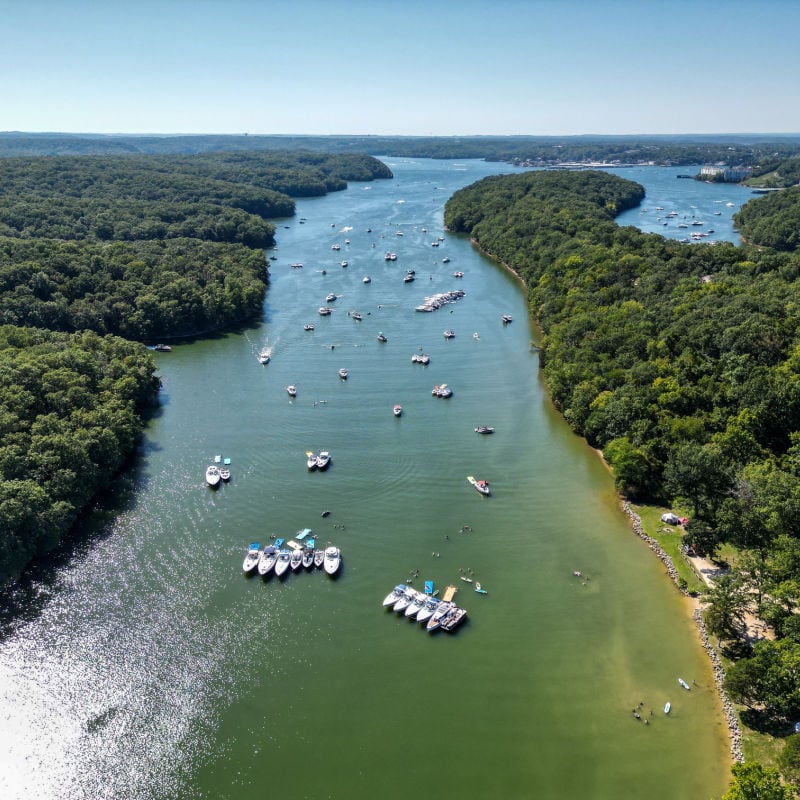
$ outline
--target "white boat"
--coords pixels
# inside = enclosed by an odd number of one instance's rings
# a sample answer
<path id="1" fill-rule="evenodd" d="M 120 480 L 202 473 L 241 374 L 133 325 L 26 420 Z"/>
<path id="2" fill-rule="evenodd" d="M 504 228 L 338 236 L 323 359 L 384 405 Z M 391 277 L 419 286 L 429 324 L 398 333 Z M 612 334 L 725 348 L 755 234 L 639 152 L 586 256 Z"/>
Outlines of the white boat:
<path id="1" fill-rule="evenodd" d="M 489 426 L 479 426 L 474 429 L 476 433 L 481 434 L 491 434 L 494 432 L 494 428 Z"/>
<path id="2" fill-rule="evenodd" d="M 302 565 L 302 561 L 303 557 L 302 550 L 298 549 L 293 549 L 290 555 L 290 559 L 289 564 L 292 571 L 298 570 Z"/>
<path id="3" fill-rule="evenodd" d="M 491 494 L 489 482 L 484 480 L 477 480 L 472 476 L 467 476 L 467 480 L 477 491 L 483 495 L 487 496 Z"/>
<path id="4" fill-rule="evenodd" d="M 370 276 L 364 276 L 362 280 L 363 283 L 368 284 L 372 281 L 371 280 Z"/>
<path id="5" fill-rule="evenodd" d="M 320 451 L 319 455 L 316 458 L 316 465 L 319 470 L 323 470 L 327 468 L 331 460 L 330 452 L 326 451 Z"/>
<path id="6" fill-rule="evenodd" d="M 344 269 L 345 268 L 348 266 L 348 261 L 346 260 L 342 260 L 341 265 Z"/>
<path id="7" fill-rule="evenodd" d="M 686 681 L 681 678 L 678 678 L 678 682 L 682 688 L 683 688 L 688 691 L 689 689 L 690 691 L 690 687 Z"/>
<path id="8" fill-rule="evenodd" d="M 311 451 L 306 451 L 307 459 L 307 466 L 309 470 L 313 470 L 317 468 L 317 455 Z"/>
<path id="9" fill-rule="evenodd" d="M 257 567 L 258 573 L 263 576 L 269 573 L 274 568 L 277 557 L 277 549 L 271 544 L 264 547 L 265 548 L 261 551 Z"/>
<path id="10" fill-rule="evenodd" d="M 451 388 L 446 384 L 439 385 L 435 385 L 432 391 L 432 396 L 443 398 L 448 398 L 452 396 L 453 392 Z"/>
<path id="11" fill-rule="evenodd" d="M 322 316 L 330 315 L 331 314 L 333 309 L 332 309 L 328 307 L 320 307 L 318 311 L 318 313 Z"/>
<path id="12" fill-rule="evenodd" d="M 423 592 L 416 591 L 413 598 L 404 611 L 404 615 L 409 618 L 414 619 L 422 608 L 428 598 Z"/>
<path id="13" fill-rule="evenodd" d="M 312 323 L 308 323 L 303 325 L 303 327 L 305 331 L 312 331 L 316 328 L 315 327 Z"/>
<path id="14" fill-rule="evenodd" d="M 243 562 L 243 570 L 246 574 L 252 572 L 258 565 L 261 553 L 260 552 L 260 543 L 254 542 L 249 545 L 248 550 Z"/>
<path id="15" fill-rule="evenodd" d="M 333 302 L 337 300 L 337 295 L 333 293 L 329 293 L 326 297 L 326 302 Z"/>
<path id="16" fill-rule="evenodd" d="M 338 243 L 333 245 L 332 245 L 331 249 L 334 251 L 339 251 L 341 248 L 339 244 Z"/>
<path id="17" fill-rule="evenodd" d="M 395 404 L 393 408 L 393 412 L 394 416 L 398 417 L 402 415 L 403 411 L 403 407 L 399 404 Z"/>
<path id="18" fill-rule="evenodd" d="M 473 333 L 473 338 L 477 341 L 480 337 L 478 332 L 477 331 Z"/>
<path id="19" fill-rule="evenodd" d="M 339 548 L 332 546 L 328 546 L 324 552 L 324 560 L 323 565 L 326 573 L 330 575 L 334 575 L 340 567 L 341 563 L 341 554 Z"/>
<path id="20" fill-rule="evenodd" d="M 207 467 L 205 477 L 207 484 L 211 487 L 216 487 L 220 483 L 221 477 L 220 471 L 217 466 L 212 464 Z"/>
<path id="21" fill-rule="evenodd" d="M 406 587 L 405 591 L 398 598 L 393 607 L 393 611 L 400 613 L 404 612 L 408 605 L 411 603 L 415 596 L 416 591 L 411 587 Z"/>
<path id="22" fill-rule="evenodd" d="M 401 595 L 405 592 L 407 588 L 406 584 L 398 584 L 383 600 L 383 607 L 393 606 L 397 601 Z"/>
<path id="23" fill-rule="evenodd" d="M 220 477 L 223 482 L 229 482 L 231 477 L 231 472 L 229 466 L 224 466 L 219 469 Z"/>
<path id="24" fill-rule="evenodd" d="M 442 619 L 455 607 L 453 602 L 447 601 L 441 601 L 425 625 L 428 631 L 434 631 L 439 627 Z"/>
<path id="25" fill-rule="evenodd" d="M 466 610 L 462 608 L 454 606 L 448 614 L 440 620 L 440 627 L 448 632 L 453 630 L 466 618 L 467 614 Z"/>
<path id="26" fill-rule="evenodd" d="M 347 379 L 347 378 L 349 374 L 349 370 L 346 368 L 340 368 L 338 372 L 339 376 L 343 379 Z"/>
<path id="27" fill-rule="evenodd" d="M 286 387 L 287 393 L 288 393 L 290 397 L 295 397 L 297 393 L 297 389 L 295 385 L 294 386 L 293 384 Z"/>
<path id="28" fill-rule="evenodd" d="M 291 551 L 287 549 L 281 549 L 278 553 L 274 568 L 275 575 L 279 577 L 285 573 L 289 568 L 291 556 Z"/>
<path id="29" fill-rule="evenodd" d="M 407 283 L 413 282 L 415 279 L 415 275 L 410 273 L 408 273 L 404 276 L 403 281 Z"/>
<path id="30" fill-rule="evenodd" d="M 268 350 L 262 350 L 258 355 L 258 360 L 263 366 L 269 363 L 271 357 Z"/>
<path id="31" fill-rule="evenodd" d="M 363 317 L 362 316 L 360 312 L 354 311 L 349 315 L 356 321 L 361 321 Z"/>
<path id="32" fill-rule="evenodd" d="M 416 618 L 419 623 L 426 623 L 431 618 L 441 602 L 441 601 L 434 597 L 427 597 L 423 606 L 418 613 Z"/>
<path id="33" fill-rule="evenodd" d="M 314 565 L 317 568 L 322 568 L 324 564 L 324 550 L 320 549 L 315 550 L 313 555 Z"/>
<path id="34" fill-rule="evenodd" d="M 671 710 L 671 703 L 667 702 L 664 707 L 664 712 L 665 714 L 669 714 Z"/>
<path id="35" fill-rule="evenodd" d="M 453 277 L 458 278 L 462 278 L 465 276 L 464 275 L 463 271 L 456 271 L 453 273 Z"/>
<path id="36" fill-rule="evenodd" d="M 294 269 L 298 269 L 303 268 L 303 264 L 298 262 L 297 262 L 289 264 L 291 265 L 289 266 Z"/>
<path id="37" fill-rule="evenodd" d="M 302 566 L 307 569 L 311 569 L 314 565 L 314 551 L 309 548 L 305 548 L 302 553 Z"/>
<path id="38" fill-rule="evenodd" d="M 448 263 L 450 262 L 450 258 L 446 256 L 442 259 L 442 263 Z"/>
<path id="39" fill-rule="evenodd" d="M 443 334 L 445 339 L 451 339 L 455 337 L 455 332 L 449 329 L 445 330 Z"/>
<path id="40" fill-rule="evenodd" d="M 509 323 L 513 321 L 513 317 L 511 315 L 505 314 L 501 316 L 501 319 L 503 323 Z"/>

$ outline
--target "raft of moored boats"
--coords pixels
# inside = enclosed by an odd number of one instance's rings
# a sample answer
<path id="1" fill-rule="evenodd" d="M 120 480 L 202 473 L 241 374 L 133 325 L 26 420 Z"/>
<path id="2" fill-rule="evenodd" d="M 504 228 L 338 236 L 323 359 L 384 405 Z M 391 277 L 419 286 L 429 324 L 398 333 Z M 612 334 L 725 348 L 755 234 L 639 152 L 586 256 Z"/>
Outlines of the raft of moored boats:
<path id="1" fill-rule="evenodd" d="M 449 632 L 453 631 L 467 616 L 466 610 L 457 606 L 451 600 L 439 599 L 430 594 L 419 591 L 406 584 L 399 584 L 383 599 L 383 606 L 403 615 L 424 625 L 427 631 L 432 632 L 440 628 Z M 448 596 L 452 596 L 456 592 L 452 591 Z"/>
<path id="2" fill-rule="evenodd" d="M 341 552 L 339 548 L 330 544 L 325 548 L 317 548 L 314 537 L 310 537 L 302 544 L 293 540 L 285 544 L 284 538 L 279 538 L 262 548 L 259 542 L 253 542 L 249 546 L 243 562 L 243 573 L 248 574 L 257 573 L 263 577 L 273 574 L 280 577 L 289 572 L 309 571 L 315 568 L 322 569 L 331 576 L 335 576 L 341 567 Z M 312 533 L 308 528 L 298 533 L 298 538 Z"/>

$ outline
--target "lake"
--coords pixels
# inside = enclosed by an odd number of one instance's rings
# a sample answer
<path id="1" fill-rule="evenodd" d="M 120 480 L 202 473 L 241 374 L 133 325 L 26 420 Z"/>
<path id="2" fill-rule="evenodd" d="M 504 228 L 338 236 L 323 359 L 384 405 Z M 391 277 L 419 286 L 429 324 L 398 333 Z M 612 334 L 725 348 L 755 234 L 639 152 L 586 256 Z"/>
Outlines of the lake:
<path id="1" fill-rule="evenodd" d="M 263 321 L 245 330 L 185 344 L 156 355 L 163 382 L 160 411 L 148 424 L 137 462 L 82 524 L 78 542 L 35 570 L 3 601 L 0 655 L 0 793 L 5 798 L 238 798 L 256 793 L 297 798 L 400 798 L 423 793 L 439 798 L 707 798 L 722 794 L 729 772 L 727 733 L 710 670 L 685 604 L 655 557 L 630 531 L 602 462 L 553 410 L 540 379 L 524 290 L 515 278 L 443 228 L 443 205 L 453 191 L 486 175 L 514 171 L 509 165 L 386 158 L 395 180 L 353 184 L 344 192 L 298 201 L 296 218 L 280 221 Z M 293 536 L 304 527 L 342 550 L 343 566 L 336 580 L 319 570 L 264 580 L 241 573 L 248 542 Z M 469 619 L 454 632 L 432 634 L 380 605 L 394 584 L 455 586 Z M 659 182 L 694 192 L 680 208 L 714 208 L 719 188 L 652 170 L 619 172 L 649 186 L 643 209 L 660 204 L 649 190 Z M 231 459 L 232 481 L 215 491 L 204 484 L 204 470 L 217 454 Z M 426 296 L 462 288 L 466 296 L 431 313 L 415 312 Z M 331 451 L 329 470 L 308 472 L 306 451 Z M 482 497 L 465 481 L 468 475 L 491 481 L 492 497 Z M 432 386 L 446 383 L 454 390 L 450 399 L 431 397 Z M 477 594 L 463 576 L 480 581 L 489 594 Z M 419 351 L 430 355 L 430 365 L 411 363 Z M 269 365 L 256 360 L 263 347 L 272 352 Z M 473 432 L 481 424 L 496 428 L 490 437 Z M 336 308 L 327 318 L 317 314 L 323 304 Z M 698 684 L 683 692 L 677 677 Z"/>

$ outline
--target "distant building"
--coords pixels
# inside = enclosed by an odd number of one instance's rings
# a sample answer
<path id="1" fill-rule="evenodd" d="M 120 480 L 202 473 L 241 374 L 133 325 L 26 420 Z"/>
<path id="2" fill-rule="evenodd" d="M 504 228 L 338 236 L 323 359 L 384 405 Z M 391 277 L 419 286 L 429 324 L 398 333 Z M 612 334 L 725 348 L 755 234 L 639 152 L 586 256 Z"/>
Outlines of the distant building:
<path id="1" fill-rule="evenodd" d="M 700 173 L 702 179 L 730 182 L 737 182 L 745 179 L 750 176 L 753 168 L 747 167 L 731 167 L 723 164 L 721 165 L 714 165 L 702 166 Z"/>

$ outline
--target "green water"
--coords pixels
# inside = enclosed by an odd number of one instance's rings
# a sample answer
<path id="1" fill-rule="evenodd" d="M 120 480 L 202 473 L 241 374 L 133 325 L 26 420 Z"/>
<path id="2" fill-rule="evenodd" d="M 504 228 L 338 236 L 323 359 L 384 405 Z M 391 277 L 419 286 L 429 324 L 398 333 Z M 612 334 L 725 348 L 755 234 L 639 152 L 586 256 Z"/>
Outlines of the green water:
<path id="1" fill-rule="evenodd" d="M 136 468 L 122 479 L 110 507 L 94 512 L 77 547 L 41 568 L 6 604 L 0 656 L 0 794 L 6 798 L 405 798 L 415 793 L 441 798 L 708 798 L 722 794 L 727 773 L 727 740 L 709 669 L 682 601 L 648 549 L 631 534 L 603 465 L 551 409 L 538 376 L 523 290 L 512 277 L 442 230 L 442 205 L 454 189 L 510 166 L 391 159 L 395 180 L 353 185 L 345 192 L 298 203 L 298 215 L 280 228 L 263 323 L 239 333 L 178 346 L 158 358 L 164 386 L 160 413 L 150 423 Z M 343 569 L 335 581 L 318 571 L 277 579 L 243 578 L 241 566 L 247 543 L 308 527 L 343 550 Z M 455 585 L 469 621 L 454 634 L 431 634 L 380 606 L 392 586 L 418 572 L 413 584 Z M 233 482 L 213 492 L 203 484 L 204 469 L 216 452 L 232 458 Z M 413 312 L 425 295 L 463 288 L 466 297 L 429 315 Z M 307 472 L 305 451 L 329 449 L 333 462 L 326 473 Z M 466 483 L 467 474 L 490 480 L 494 495 L 484 499 Z M 458 577 L 468 570 L 490 591 L 482 597 Z M 449 401 L 431 397 L 431 387 L 446 381 L 455 392 Z M 330 291 L 340 295 L 329 318 L 316 314 Z M 410 363 L 419 346 L 432 356 L 427 367 Z M 272 349 L 272 363 L 261 367 L 255 356 L 264 345 Z M 677 677 L 698 681 L 690 693 L 679 689 Z M 491 437 L 472 432 L 481 423 L 497 428 Z M 630 713 L 641 700 L 648 726 Z M 413 266 L 418 280 L 407 285 L 401 278 Z"/>

